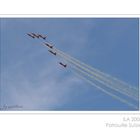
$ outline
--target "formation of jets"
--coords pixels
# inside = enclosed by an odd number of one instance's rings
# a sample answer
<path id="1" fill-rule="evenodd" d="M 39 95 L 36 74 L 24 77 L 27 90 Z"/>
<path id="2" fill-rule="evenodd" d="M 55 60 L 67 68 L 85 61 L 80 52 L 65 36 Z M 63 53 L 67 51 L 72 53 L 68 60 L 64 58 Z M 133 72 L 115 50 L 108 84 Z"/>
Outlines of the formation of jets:
<path id="1" fill-rule="evenodd" d="M 39 38 L 37 39 L 41 38 L 45 40 L 46 40 L 46 36 L 39 34 L 31 33 L 27 33 L 27 35 L 34 39 L 35 38 Z M 52 54 L 56 56 L 57 54 L 57 53 L 53 51 L 53 45 L 52 45 L 48 43 L 44 43 L 45 45 L 46 46 L 50 49 L 48 51 Z M 67 64 L 64 64 L 61 62 L 58 63 L 65 68 L 67 67 Z"/>
<path id="2" fill-rule="evenodd" d="M 41 38 L 45 40 L 46 38 L 46 36 L 39 34 L 31 33 L 27 33 L 27 35 L 33 38 Z"/>

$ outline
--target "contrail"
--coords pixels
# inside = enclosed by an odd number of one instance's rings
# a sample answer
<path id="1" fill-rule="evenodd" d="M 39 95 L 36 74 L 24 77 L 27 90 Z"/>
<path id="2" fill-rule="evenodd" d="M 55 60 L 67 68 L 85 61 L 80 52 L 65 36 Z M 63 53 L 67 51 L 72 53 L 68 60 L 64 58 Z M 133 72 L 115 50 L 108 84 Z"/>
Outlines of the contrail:
<path id="1" fill-rule="evenodd" d="M 53 48 L 57 51 L 58 51 L 71 59 L 77 62 L 78 63 L 79 63 L 89 69 L 96 72 L 96 73 L 101 75 L 109 79 L 111 79 L 111 81 L 115 81 L 117 83 L 121 86 L 125 86 L 130 89 L 138 91 L 138 89 L 129 85 L 126 83 L 114 77 L 113 77 L 110 75 L 102 72 L 97 69 L 94 68 L 84 63 L 73 57 L 72 57 L 69 55 L 55 48 Z"/>
<path id="2" fill-rule="evenodd" d="M 58 56 L 65 60 L 69 63 L 71 64 L 72 69 L 79 72 L 80 73 L 77 73 L 81 78 L 97 88 L 111 96 L 116 99 L 136 109 L 138 109 L 137 106 L 130 102 L 125 99 L 123 99 L 112 93 L 111 93 L 105 89 L 104 90 L 103 85 L 109 88 L 115 90 L 113 91 L 118 91 L 118 92 L 123 94 L 129 97 L 131 97 L 131 99 L 138 100 L 138 91 L 137 89 L 132 87 L 126 83 L 122 81 L 118 80 L 118 79 L 97 70 L 94 68 L 74 58 L 59 50 L 54 47 L 50 49 L 57 54 L 55 55 Z M 102 86 L 94 83 L 92 80 L 98 81 Z M 88 77 L 83 77 L 86 76 Z M 90 77 L 90 81 L 89 79 Z"/>
<path id="3" fill-rule="evenodd" d="M 97 88 L 107 94 L 115 99 L 116 99 L 123 103 L 127 104 L 127 105 L 132 107 L 136 109 L 137 109 L 139 108 L 135 105 L 131 103 L 126 100 L 119 97 L 118 96 L 111 93 L 100 86 L 96 85 L 98 84 L 93 83 L 93 81 L 91 81 L 83 76 L 82 75 L 81 71 L 78 70 L 80 69 L 76 69 L 76 71 L 70 70 L 79 77 L 93 86 Z M 75 67 L 72 68 L 75 69 Z M 79 72 L 76 72 L 77 71 Z"/>
<path id="4" fill-rule="evenodd" d="M 80 76 L 82 77 L 80 78 L 86 79 L 86 80 L 89 84 L 89 80 L 91 84 L 91 81 L 93 86 L 94 83 L 94 86 L 98 88 L 98 90 L 100 86 L 100 90 L 101 88 L 103 92 L 107 93 L 112 96 L 118 100 L 119 100 L 124 103 L 125 103 L 130 106 L 136 109 L 138 109 L 137 106 L 131 103 L 126 100 L 121 98 L 116 95 L 114 95 L 108 91 L 106 90 L 100 85 L 99 86 L 92 81 L 90 80 L 84 77 L 83 75 L 90 77 L 91 76 L 87 73 L 83 71 L 77 67 L 75 66 L 71 63 L 70 67 L 75 70 L 76 71 L 78 71 L 77 75 L 78 74 Z M 73 70 L 71 71 L 75 72 Z"/>
<path id="5" fill-rule="evenodd" d="M 86 66 L 83 68 L 88 68 L 88 72 L 92 73 L 93 75 L 93 71 L 95 75 L 95 72 L 97 76 L 98 74 L 98 77 L 102 78 L 103 81 L 104 79 L 104 81 L 109 83 L 110 84 L 114 86 L 118 86 L 116 88 L 122 89 L 121 90 L 121 91 L 123 90 L 125 92 L 129 92 L 129 94 L 133 94 L 134 97 L 135 95 L 137 99 L 138 97 L 138 89 L 135 89 L 137 88 L 131 86 L 124 82 L 119 80 L 116 78 L 102 72 L 101 72 L 98 70 L 90 66 L 89 66 L 86 64 L 82 62 L 81 62 L 78 60 L 70 56 L 59 50 L 55 48 L 53 49 L 56 51 L 57 51 L 70 59 L 73 60 L 83 66 Z"/>
<path id="6" fill-rule="evenodd" d="M 90 77 L 95 79 L 99 81 L 101 83 L 112 89 L 124 94 L 128 96 L 134 98 L 132 99 L 138 100 L 138 97 L 135 96 L 133 92 L 132 94 L 129 90 L 129 93 L 127 90 L 127 92 L 123 90 L 121 89 L 123 88 L 118 88 L 109 83 L 108 83 L 105 81 L 103 81 L 101 76 L 99 75 L 98 75 L 92 71 L 82 66 L 78 63 L 74 61 L 71 59 L 67 58 L 67 56 L 61 53 L 56 49 L 54 50 L 56 51 L 59 56 L 60 54 L 60 57 L 62 57 L 68 61 L 72 63 L 78 67 L 89 73 L 88 76 L 90 76 Z"/>

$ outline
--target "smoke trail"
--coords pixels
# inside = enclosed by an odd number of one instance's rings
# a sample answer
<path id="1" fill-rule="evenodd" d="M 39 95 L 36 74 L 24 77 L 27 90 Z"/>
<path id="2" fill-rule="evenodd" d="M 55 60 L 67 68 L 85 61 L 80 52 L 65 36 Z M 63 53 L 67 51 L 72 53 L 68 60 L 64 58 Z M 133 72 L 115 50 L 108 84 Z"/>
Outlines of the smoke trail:
<path id="1" fill-rule="evenodd" d="M 81 75 L 82 74 L 81 71 L 78 70 L 80 69 L 75 69 L 76 68 L 72 66 L 73 69 L 77 70 L 75 71 L 73 70 L 71 70 L 71 71 L 83 80 L 87 82 L 93 86 L 97 88 L 107 94 L 115 99 L 116 99 L 123 103 L 127 104 L 127 105 L 136 109 L 137 109 L 139 108 L 135 105 L 131 103 L 126 100 L 119 97 L 111 93 L 100 86 L 99 86 L 88 79 Z M 77 71 L 78 71 L 79 72 L 75 72 Z"/>
<path id="2" fill-rule="evenodd" d="M 112 89 L 124 94 L 128 96 L 133 98 L 133 99 L 137 100 L 139 99 L 132 94 L 128 93 L 127 93 L 123 91 L 122 90 L 115 87 L 111 87 L 113 86 L 108 83 L 102 80 L 96 73 L 92 72 L 92 73 L 92 75 L 88 74 L 91 73 L 91 71 L 86 68 L 85 68 L 79 64 L 78 64 L 74 61 L 68 58 L 62 54 L 55 50 L 56 51 L 58 55 L 61 55 L 59 56 L 65 59 L 69 62 L 72 63 L 82 69 L 87 72 L 90 72 L 85 74 L 89 75 L 88 76 L 95 79 L 101 83 Z"/>
<path id="3" fill-rule="evenodd" d="M 97 72 L 95 73 L 100 75 L 101 76 L 103 76 L 101 77 L 106 79 L 103 79 L 113 84 L 117 84 L 116 83 L 120 85 L 118 86 L 123 86 L 121 87 L 125 88 L 123 87 L 128 88 L 124 90 L 131 90 L 131 92 L 133 92 L 137 93 L 138 91 L 138 89 L 129 85 L 126 83 L 116 78 L 102 72 L 84 63 L 74 58 L 69 55 L 68 55 L 65 53 L 55 48 L 52 48 L 56 51 L 57 51 L 62 54 L 66 56 L 67 58 L 68 56 L 70 60 L 71 59 L 77 62 L 78 63 L 79 63 L 83 66 L 84 66 L 90 70 L 95 71 L 93 72 Z M 112 81 L 109 81 L 110 80 Z"/>
<path id="4" fill-rule="evenodd" d="M 96 69 L 92 67 L 87 65 L 88 64 L 83 64 L 85 63 L 81 62 L 78 60 L 70 56 L 55 48 L 54 49 L 54 50 L 64 55 L 70 59 L 77 62 L 78 63 L 83 66 L 87 66 L 83 68 L 87 68 L 86 69 L 88 68 L 88 70 L 86 71 L 90 72 L 90 73 L 95 75 L 96 72 L 96 76 L 97 74 L 99 78 L 100 77 L 103 81 L 104 79 L 104 82 L 108 83 L 113 86 L 114 86 L 122 91 L 127 92 L 127 93 L 133 95 L 131 96 L 135 96 L 138 100 L 138 90 L 135 88 L 122 81 L 121 81 L 116 78 L 112 77 L 109 75 L 105 74 L 101 72 L 99 74 L 99 70 L 96 70 Z M 92 72 L 91 70 L 92 68 Z"/>
<path id="5" fill-rule="evenodd" d="M 96 80 L 102 84 L 103 84 L 106 85 L 98 79 L 89 74 L 75 66 L 74 68 L 71 64 L 71 68 L 72 67 L 76 70 L 85 75 Z M 132 98 L 136 99 L 133 97 L 132 97 Z M 129 97 L 131 97 L 130 95 Z"/>
<path id="6" fill-rule="evenodd" d="M 73 57 L 72 57 L 69 55 L 55 48 L 53 48 L 57 51 L 58 51 L 67 57 L 68 57 L 73 60 L 77 62 L 78 63 L 79 63 L 84 66 L 90 69 L 91 70 L 92 70 L 103 76 L 107 78 L 111 78 L 111 80 L 113 80 L 119 84 L 120 84 L 121 87 L 122 85 L 125 86 L 130 89 L 137 90 L 138 92 L 138 89 L 129 85 L 126 83 L 116 78 L 111 76 L 111 75 L 104 73 L 88 65 L 80 61 Z"/>

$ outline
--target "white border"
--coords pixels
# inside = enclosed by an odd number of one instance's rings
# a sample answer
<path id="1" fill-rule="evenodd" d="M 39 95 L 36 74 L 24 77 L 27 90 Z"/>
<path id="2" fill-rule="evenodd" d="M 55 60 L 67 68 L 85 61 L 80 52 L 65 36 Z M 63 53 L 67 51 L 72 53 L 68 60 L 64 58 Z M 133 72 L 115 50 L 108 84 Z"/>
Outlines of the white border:
<path id="1" fill-rule="evenodd" d="M 64 18 L 68 17 L 69 18 L 99 18 L 97 17 L 102 18 L 108 18 L 106 17 L 110 18 L 114 18 L 112 17 L 117 18 L 117 17 L 120 18 L 118 17 L 123 18 L 140 18 L 140 14 L 0 14 L 0 18 L 4 17 L 7 18 L 5 17 L 10 18 L 8 17 L 15 18 L 13 17 L 18 18 L 43 18 L 41 17 L 47 18 L 51 17 L 53 18 L 57 17 L 55 18 L 62 18 L 60 17 Z"/>
<path id="2" fill-rule="evenodd" d="M 25 114 L 95 114 L 100 115 L 105 114 L 109 115 L 107 114 L 114 115 L 123 115 L 121 114 L 126 115 L 137 115 L 139 114 L 140 116 L 140 111 L 0 111 L 0 114 L 22 114 L 20 115 Z"/>

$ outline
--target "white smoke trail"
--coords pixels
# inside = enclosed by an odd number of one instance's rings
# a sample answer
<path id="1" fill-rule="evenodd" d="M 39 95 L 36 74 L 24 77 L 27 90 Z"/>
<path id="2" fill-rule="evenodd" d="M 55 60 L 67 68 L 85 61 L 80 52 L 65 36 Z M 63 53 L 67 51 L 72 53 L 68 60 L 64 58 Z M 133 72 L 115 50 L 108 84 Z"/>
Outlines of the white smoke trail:
<path id="1" fill-rule="evenodd" d="M 70 59 L 74 60 L 75 61 L 86 68 L 89 68 L 87 69 L 92 70 L 93 73 L 93 71 L 104 80 L 107 82 L 108 82 L 113 85 L 113 83 L 116 87 L 117 85 L 119 89 L 120 86 L 121 89 L 127 92 L 129 92 L 134 93 L 134 97 L 136 95 L 137 97 L 138 93 L 138 89 L 129 85 L 126 83 L 116 78 L 111 76 L 111 75 L 106 74 L 88 65 L 78 60 L 63 52 L 55 48 L 53 48 L 54 50 L 59 52 L 60 53 L 64 55 Z"/>
<path id="2" fill-rule="evenodd" d="M 73 60 L 86 68 L 88 68 L 92 74 L 93 71 L 95 75 L 96 72 L 96 76 L 97 75 L 101 78 L 106 82 L 107 82 L 111 85 L 116 87 L 116 88 L 120 89 L 125 92 L 128 92 L 129 94 L 133 94 L 134 97 L 135 95 L 137 99 L 138 97 L 138 89 L 129 85 L 126 83 L 116 78 L 102 72 L 82 62 L 70 56 L 59 50 L 55 48 L 53 48 L 54 50 L 59 52 L 60 53 L 64 55 L 70 59 Z"/>
<path id="3" fill-rule="evenodd" d="M 71 68 L 72 67 L 76 70 L 85 75 L 96 80 L 102 84 L 103 84 L 106 85 L 98 79 L 89 74 L 75 66 L 74 68 L 71 64 Z M 132 97 L 132 98 L 136 99 L 133 97 Z M 130 95 L 129 97 L 131 97 Z"/>
<path id="4" fill-rule="evenodd" d="M 93 86 L 97 88 L 103 92 L 107 94 L 115 99 L 119 100 L 120 102 L 124 103 L 133 108 L 137 109 L 139 108 L 135 105 L 131 103 L 126 100 L 119 97 L 118 96 L 111 93 L 100 86 L 94 83 L 93 82 L 93 81 L 88 80 L 90 79 L 85 78 L 81 72 L 81 71 L 78 70 L 80 69 L 74 69 L 76 68 L 72 66 L 73 70 L 71 70 L 71 71 L 83 80 L 87 82 Z M 76 72 L 77 71 L 79 72 Z"/>
<path id="5" fill-rule="evenodd" d="M 86 68 L 85 68 L 78 63 L 77 63 L 74 61 L 68 58 L 61 53 L 59 53 L 59 52 L 55 50 L 57 53 L 57 55 L 61 55 L 59 56 L 65 59 L 69 62 L 72 63 L 80 68 L 84 70 L 84 71 L 81 71 L 85 73 L 90 77 L 95 79 L 106 86 L 121 93 L 123 93 L 123 94 L 133 98 L 133 99 L 137 100 L 139 99 L 132 94 L 128 93 L 127 93 L 122 90 L 117 88 L 114 86 L 113 86 L 110 84 L 102 80 L 101 77 L 100 77 L 95 73 L 93 71 L 91 76 L 91 71 Z M 87 71 L 89 73 L 86 73 Z M 86 72 L 84 72 L 85 70 Z"/>
<path id="6" fill-rule="evenodd" d="M 119 86 L 125 86 L 130 89 L 137 90 L 138 92 L 138 89 L 134 87 L 131 86 L 123 81 L 120 80 L 114 77 L 113 77 L 110 75 L 102 72 L 97 69 L 94 68 L 84 63 L 73 57 L 72 57 L 69 55 L 55 48 L 53 48 L 57 51 L 58 51 L 67 57 L 68 57 L 73 60 L 82 65 L 90 69 L 91 70 L 92 70 L 103 76 L 107 78 L 111 78 L 111 81 L 113 81 L 113 80 L 117 83 L 121 85 Z"/>

